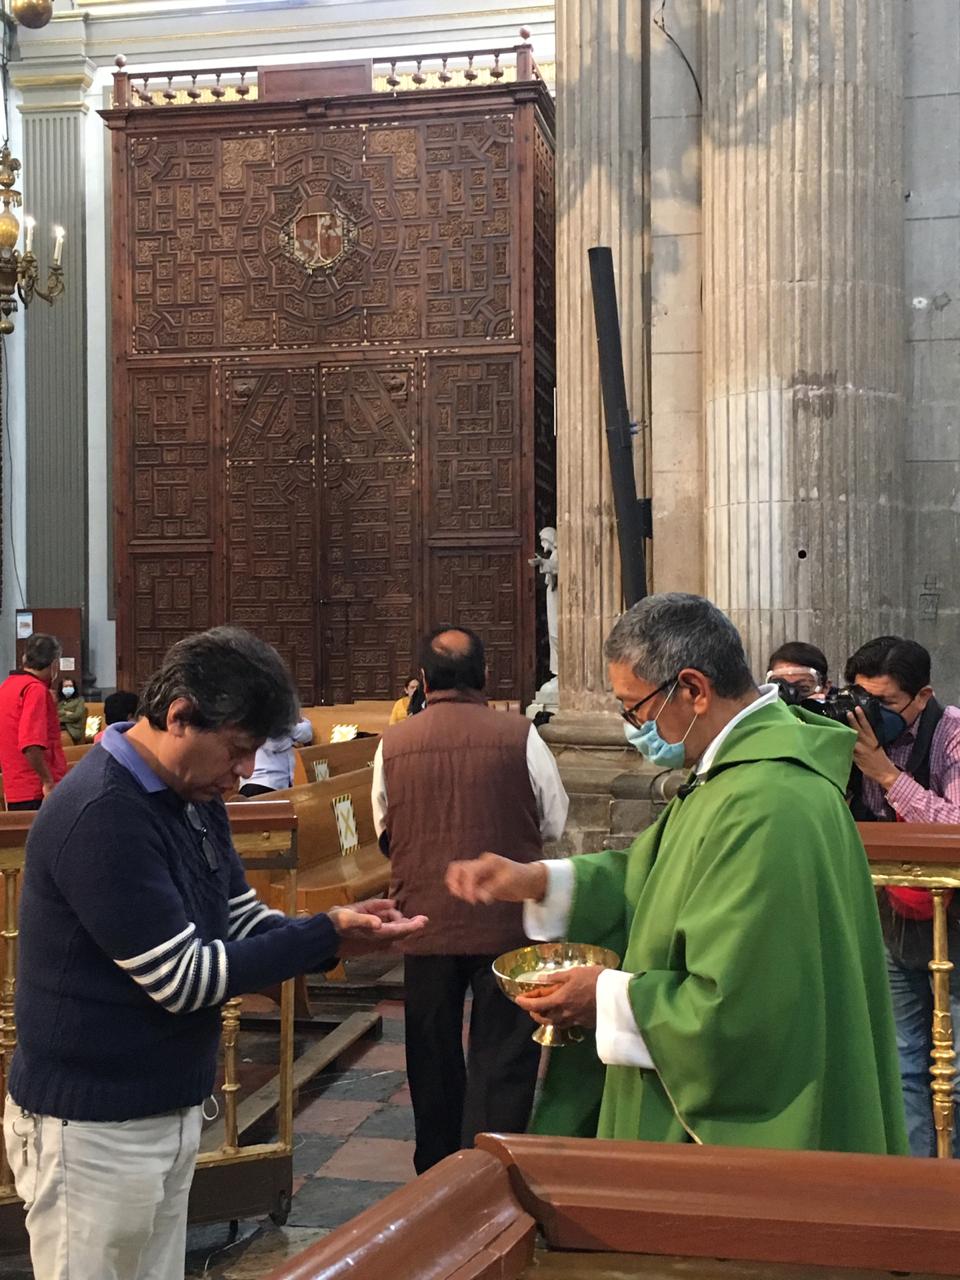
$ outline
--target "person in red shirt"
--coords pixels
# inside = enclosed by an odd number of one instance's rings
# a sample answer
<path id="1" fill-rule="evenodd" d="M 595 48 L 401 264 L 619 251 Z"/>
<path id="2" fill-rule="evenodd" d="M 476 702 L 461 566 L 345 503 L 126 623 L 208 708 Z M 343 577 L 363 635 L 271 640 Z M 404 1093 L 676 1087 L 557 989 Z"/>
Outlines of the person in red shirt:
<path id="1" fill-rule="evenodd" d="M 21 672 L 12 673 L 0 686 L 0 769 L 2 773 L 4 794 L 8 810 L 36 810 L 68 771 L 61 743 L 60 722 L 50 687 L 59 670 L 60 644 L 54 637 L 37 632 L 26 641 Z"/>

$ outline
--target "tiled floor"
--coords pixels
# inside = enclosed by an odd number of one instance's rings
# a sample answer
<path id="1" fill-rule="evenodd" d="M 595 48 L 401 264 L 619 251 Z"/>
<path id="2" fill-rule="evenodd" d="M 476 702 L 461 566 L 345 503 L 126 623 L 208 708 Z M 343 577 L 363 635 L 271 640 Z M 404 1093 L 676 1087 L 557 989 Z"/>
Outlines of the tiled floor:
<path id="1" fill-rule="evenodd" d="M 413 1117 L 404 1074 L 402 1004 L 398 1001 L 383 1001 L 378 1007 L 384 1022 L 381 1040 L 361 1042 L 337 1062 L 338 1071 L 325 1073 L 301 1091 L 299 1108 L 295 1118 L 294 1197 L 288 1223 L 281 1229 L 268 1222 L 243 1225 L 256 1228 L 225 1250 L 225 1227 L 217 1240 L 209 1228 L 190 1232 L 187 1275 L 214 1277 L 223 1280 L 246 1280 L 267 1274 L 278 1262 L 297 1252 L 415 1176 L 413 1168 Z"/>
<path id="2" fill-rule="evenodd" d="M 191 1229 L 188 1239 L 187 1276 L 227 1280 L 248 1280 L 265 1275 L 282 1260 L 293 1255 L 413 1177 L 413 1116 L 404 1073 L 402 1003 L 388 1000 L 377 1006 L 384 1022 L 381 1040 L 361 1042 L 337 1063 L 338 1071 L 324 1073 L 302 1091 L 295 1121 L 294 1190 L 292 1208 L 287 1224 L 280 1229 L 269 1222 L 243 1222 L 237 1239 L 231 1242 L 228 1224 Z M 0 1258 L 1 1280 L 32 1280 L 28 1262 L 23 1258 Z"/>

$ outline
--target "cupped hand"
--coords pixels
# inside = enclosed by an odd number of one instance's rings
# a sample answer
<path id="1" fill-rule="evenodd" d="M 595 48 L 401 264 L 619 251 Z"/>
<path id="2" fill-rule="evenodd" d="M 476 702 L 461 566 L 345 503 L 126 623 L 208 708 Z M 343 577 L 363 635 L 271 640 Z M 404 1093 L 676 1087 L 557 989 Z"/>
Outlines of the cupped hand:
<path id="1" fill-rule="evenodd" d="M 340 957 L 351 957 L 389 949 L 393 944 L 422 930 L 427 923 L 427 917 L 420 915 L 408 919 L 398 911 L 393 900 L 373 899 L 346 907 L 334 907 L 327 913 L 340 938 L 337 952 Z"/>
<path id="2" fill-rule="evenodd" d="M 543 995 L 515 997 L 517 1006 L 525 1011 L 540 1025 L 551 1024 L 560 1028 L 575 1026 L 596 1027 L 596 990 L 598 977 L 603 970 L 603 966 L 579 966 L 550 975 L 550 980 Z"/>
<path id="3" fill-rule="evenodd" d="M 450 862 L 446 872 L 446 886 L 451 894 L 473 905 L 491 903 L 496 901 L 517 902 L 542 899 L 546 891 L 547 879 L 546 868 L 540 863 L 519 863 L 486 851 L 474 859 Z"/>

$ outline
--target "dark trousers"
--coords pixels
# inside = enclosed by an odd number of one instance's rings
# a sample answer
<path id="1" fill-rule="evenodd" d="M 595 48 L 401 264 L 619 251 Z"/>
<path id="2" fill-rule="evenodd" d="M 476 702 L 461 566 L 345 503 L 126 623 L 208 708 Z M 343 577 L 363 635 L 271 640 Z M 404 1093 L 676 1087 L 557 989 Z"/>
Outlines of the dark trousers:
<path id="1" fill-rule="evenodd" d="M 274 789 L 272 788 L 253 783 L 246 783 L 239 788 L 239 794 L 246 798 L 251 798 L 262 795 L 273 793 Z"/>
<path id="2" fill-rule="evenodd" d="M 405 955 L 405 1042 L 407 1071 L 416 1127 L 415 1169 L 419 1174 L 461 1148 L 472 1146 L 477 1132 L 525 1132 L 531 1113 L 541 1050 L 532 1039 L 535 1024 L 500 991 L 491 969 L 494 956 L 425 956 Z M 465 996 L 469 988 L 473 997 L 466 1062 L 462 1036 Z"/>
<path id="3" fill-rule="evenodd" d="M 41 798 L 36 800 L 13 802 L 9 802 L 7 805 L 7 811 L 38 811 L 42 803 Z"/>

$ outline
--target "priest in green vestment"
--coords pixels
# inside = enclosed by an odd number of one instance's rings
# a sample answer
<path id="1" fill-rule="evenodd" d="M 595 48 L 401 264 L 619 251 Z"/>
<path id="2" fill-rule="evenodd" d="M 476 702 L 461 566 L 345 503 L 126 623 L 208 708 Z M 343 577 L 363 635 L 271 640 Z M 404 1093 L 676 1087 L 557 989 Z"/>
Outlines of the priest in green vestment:
<path id="1" fill-rule="evenodd" d="M 603 945 L 623 957 L 619 971 L 585 967 L 559 974 L 548 995 L 518 1000 L 537 1021 L 589 1028 L 582 1044 L 553 1049 L 532 1129 L 539 1133 L 780 1148 L 906 1154 L 907 1144 L 893 1021 L 877 907 L 864 851 L 845 799 L 856 735 L 851 728 L 781 703 L 775 686 L 755 687 L 737 630 L 725 615 L 701 597 L 673 593 L 645 598 L 619 619 L 605 645 L 610 677 L 630 741 L 656 766 L 692 768 L 686 783 L 657 820 L 628 849 L 523 865 L 493 853 L 450 865 L 450 891 L 471 902 L 524 901 L 527 935 Z"/>

